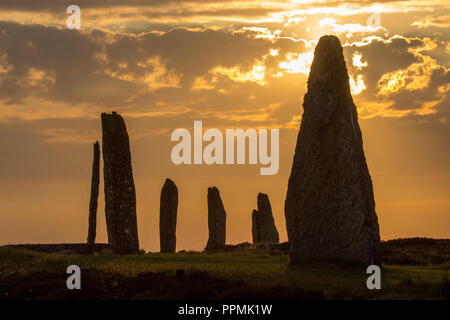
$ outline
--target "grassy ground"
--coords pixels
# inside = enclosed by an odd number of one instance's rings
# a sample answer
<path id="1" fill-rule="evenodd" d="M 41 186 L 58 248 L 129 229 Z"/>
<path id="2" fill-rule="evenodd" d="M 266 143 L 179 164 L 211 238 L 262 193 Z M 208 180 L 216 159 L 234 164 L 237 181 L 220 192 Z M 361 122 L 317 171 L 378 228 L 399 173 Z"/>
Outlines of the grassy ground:
<path id="1" fill-rule="evenodd" d="M 366 286 L 367 273 L 362 268 L 348 266 L 315 264 L 304 266 L 293 266 L 289 264 L 289 258 L 286 254 L 273 255 L 266 253 L 240 252 L 207 253 L 191 252 L 172 254 L 151 253 L 133 256 L 120 256 L 105 252 L 92 256 L 47 254 L 23 250 L 1 249 L 0 254 L 0 298 L 78 298 L 82 298 L 145 299 L 248 298 L 311 299 L 450 299 L 450 287 L 447 276 L 450 264 L 423 266 L 410 266 L 384 265 L 382 272 L 382 290 L 368 290 Z M 65 287 L 66 267 L 73 264 L 80 266 L 82 273 L 83 289 L 76 293 L 70 292 Z"/>

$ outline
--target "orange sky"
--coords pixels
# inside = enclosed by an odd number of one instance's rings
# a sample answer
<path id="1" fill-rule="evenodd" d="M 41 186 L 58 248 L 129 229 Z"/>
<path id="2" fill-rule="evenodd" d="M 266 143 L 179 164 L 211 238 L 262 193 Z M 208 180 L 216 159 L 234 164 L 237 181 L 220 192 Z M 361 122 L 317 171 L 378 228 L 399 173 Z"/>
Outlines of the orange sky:
<path id="1" fill-rule="evenodd" d="M 251 241 L 251 214 L 258 192 L 268 193 L 282 241 L 286 240 L 283 206 L 313 48 L 322 34 L 336 34 L 343 44 L 355 102 L 358 108 L 366 155 L 373 182 L 382 239 L 420 236 L 450 238 L 450 156 L 448 147 L 450 104 L 449 96 L 450 12 L 445 1 L 293 1 L 238 1 L 222 0 L 200 1 L 140 0 L 128 5 L 116 0 L 76 1 L 81 8 L 81 30 L 68 30 L 65 25 L 67 1 L 5 1 L 0 2 L 0 165 L 0 244 L 31 242 L 85 242 L 90 189 L 91 143 L 101 138 L 100 113 L 115 110 L 124 115 L 131 139 L 138 208 L 138 222 L 141 247 L 155 251 L 159 249 L 158 215 L 160 190 L 166 177 L 173 179 L 179 187 L 179 215 L 177 233 L 177 249 L 202 249 L 207 242 L 207 186 L 219 187 L 227 214 L 227 243 Z M 209 166 L 174 166 L 170 159 L 170 133 L 177 128 L 193 129 L 193 120 L 203 120 L 203 128 L 280 128 L 280 169 L 276 176 L 259 176 L 259 165 Z M 103 196 L 101 192 L 98 216 L 98 242 L 106 241 Z M 380 25 L 367 25 L 367 18 L 380 13 Z"/>

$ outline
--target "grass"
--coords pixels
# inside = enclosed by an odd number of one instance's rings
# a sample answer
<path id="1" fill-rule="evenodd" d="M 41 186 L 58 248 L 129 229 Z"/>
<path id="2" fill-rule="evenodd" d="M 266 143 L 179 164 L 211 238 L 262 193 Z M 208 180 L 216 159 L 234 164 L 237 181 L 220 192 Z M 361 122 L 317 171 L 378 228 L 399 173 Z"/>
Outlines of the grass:
<path id="1" fill-rule="evenodd" d="M 84 269 L 92 269 L 101 273 L 106 271 L 120 274 L 127 277 L 136 277 L 139 273 L 148 272 L 161 272 L 174 275 L 177 269 L 183 269 L 187 274 L 197 271 L 206 271 L 209 276 L 235 282 L 243 282 L 249 286 L 270 290 L 274 288 L 301 288 L 309 291 L 314 290 L 320 292 L 322 297 L 328 299 L 450 299 L 450 288 L 446 274 L 450 268 L 450 264 L 423 266 L 410 266 L 388 265 L 382 266 L 382 290 L 368 290 L 366 286 L 367 274 L 363 268 L 328 264 L 315 264 L 300 266 L 291 266 L 287 255 L 271 255 L 267 253 L 237 252 L 210 253 L 202 252 L 190 252 L 174 254 L 153 253 L 128 256 L 119 256 L 106 251 L 96 255 L 61 255 L 40 253 L 25 250 L 3 249 L 0 253 L 0 277 L 14 273 L 29 274 L 37 272 L 64 273 L 68 265 L 75 264 Z"/>

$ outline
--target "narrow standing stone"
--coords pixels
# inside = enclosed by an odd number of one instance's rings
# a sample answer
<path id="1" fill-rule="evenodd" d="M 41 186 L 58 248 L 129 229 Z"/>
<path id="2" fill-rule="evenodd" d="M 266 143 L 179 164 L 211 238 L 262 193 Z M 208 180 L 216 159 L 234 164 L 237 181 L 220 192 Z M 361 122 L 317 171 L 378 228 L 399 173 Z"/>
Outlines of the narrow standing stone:
<path id="1" fill-rule="evenodd" d="M 349 262 L 365 266 L 373 264 L 380 265 L 381 245 L 372 184 L 363 149 L 362 135 L 358 122 L 357 111 L 350 92 L 349 80 L 342 49 L 339 39 L 334 36 L 322 36 L 315 49 L 314 58 L 309 76 L 307 93 L 304 98 L 302 119 L 289 182 L 285 204 L 286 223 L 290 247 L 291 258 L 294 262 L 323 261 L 332 261 Z"/>
<path id="2" fill-rule="evenodd" d="M 253 209 L 252 214 L 252 232 L 253 244 L 261 243 L 260 221 L 258 211 L 257 209 Z"/>
<path id="3" fill-rule="evenodd" d="M 96 223 L 97 217 L 98 197 L 99 193 L 100 173 L 100 148 L 97 140 L 93 145 L 93 160 L 92 169 L 91 190 L 91 194 L 89 208 L 89 221 L 87 243 L 90 244 L 94 244 L 96 236 Z"/>
<path id="4" fill-rule="evenodd" d="M 275 225 L 272 211 L 269 199 L 267 194 L 259 193 L 257 198 L 257 202 L 258 210 L 253 210 L 252 215 L 252 228 L 253 242 L 254 244 L 261 243 L 279 244 L 279 235 Z"/>
<path id="5" fill-rule="evenodd" d="M 171 253 L 175 252 L 176 248 L 176 230 L 177 218 L 178 196 L 178 190 L 174 182 L 167 178 L 161 191 L 160 204 L 160 251 L 164 253 Z"/>
<path id="6" fill-rule="evenodd" d="M 220 195 L 219 190 L 215 187 L 209 187 L 208 190 L 207 200 L 208 202 L 208 216 L 209 238 L 207 244 L 206 249 L 219 249 L 225 246 L 226 238 L 226 214 Z"/>
<path id="7" fill-rule="evenodd" d="M 136 210 L 136 200 L 135 189 L 132 170 L 129 139 L 124 120 L 118 113 L 112 111 L 112 114 L 102 113 L 101 117 L 102 121 L 104 173 L 105 211 L 109 243 L 113 251 L 120 254 L 130 254 L 137 253 L 139 249 Z"/>

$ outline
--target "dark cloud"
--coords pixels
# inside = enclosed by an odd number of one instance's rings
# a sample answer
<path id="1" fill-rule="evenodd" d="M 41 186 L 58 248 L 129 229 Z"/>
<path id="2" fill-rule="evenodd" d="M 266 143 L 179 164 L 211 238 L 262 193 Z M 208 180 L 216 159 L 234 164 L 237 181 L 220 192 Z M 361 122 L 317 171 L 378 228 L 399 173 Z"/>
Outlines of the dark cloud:
<path id="1" fill-rule="evenodd" d="M 407 49 L 414 49 L 422 46 L 423 42 L 419 40 L 414 40 L 409 43 L 408 39 L 400 38 L 396 38 L 389 42 L 379 39 L 372 40 L 371 42 L 363 46 L 353 45 L 345 48 L 344 51 L 346 54 L 348 67 L 352 73 L 356 73 L 359 71 L 352 63 L 352 58 L 354 53 L 358 52 L 362 54 L 363 58 L 369 65 L 363 70 L 366 77 L 367 87 L 368 85 L 369 90 L 377 91 L 377 82 L 386 73 L 405 68 L 409 66 L 413 63 L 418 62 L 420 59 Z"/>
<path id="2" fill-rule="evenodd" d="M 145 62 L 148 58 L 156 55 L 160 56 L 169 69 L 174 69 L 183 76 L 194 77 L 205 73 L 213 67 L 219 65 L 230 67 L 236 65 L 251 66 L 255 59 L 267 53 L 272 44 L 268 41 L 263 39 L 253 39 L 244 34 L 234 34 L 224 31 L 205 30 L 193 31 L 182 28 L 177 28 L 161 35 L 149 33 L 143 34 L 136 37 L 127 35 L 118 35 L 111 44 L 106 46 L 106 54 L 112 65 L 116 66 L 125 61 L 133 72 L 138 69 L 137 64 Z"/>
<path id="3" fill-rule="evenodd" d="M 410 110 L 411 115 L 417 112 L 423 112 L 424 107 L 428 104 L 439 101 L 442 97 L 443 86 L 449 83 L 449 70 L 432 57 L 435 50 L 440 50 L 434 45 L 440 42 L 428 39 L 396 37 L 389 40 L 375 39 L 364 45 L 353 45 L 345 48 L 349 70 L 355 77 L 359 74 L 363 75 L 366 88 L 356 99 L 362 103 L 378 101 L 381 105 L 391 103 L 389 110 Z M 362 62 L 367 63 L 366 67 L 359 68 L 353 65 L 352 58 L 354 54 L 362 54 Z M 389 82 L 394 88 L 388 89 Z M 427 113 L 435 112 L 430 109 Z"/>
<path id="4" fill-rule="evenodd" d="M 86 114 L 92 114 L 102 106 L 107 109 L 115 108 L 132 112 L 165 111 L 158 106 L 186 108 L 199 112 L 225 112 L 229 110 L 261 110 L 275 103 L 285 103 L 287 91 L 298 93 L 294 86 L 286 86 L 287 78 L 271 80 L 271 75 L 280 71 L 278 65 L 288 53 L 300 53 L 307 50 L 304 42 L 285 39 L 272 40 L 257 37 L 258 31 L 247 30 L 236 32 L 221 30 L 176 28 L 165 33 L 144 33 L 137 36 L 123 33 L 107 33 L 97 30 L 82 32 L 38 25 L 26 25 L 2 22 L 0 26 L 0 52 L 4 53 L 3 68 L 10 70 L 0 75 L 2 98 L 5 104 L 25 104 L 30 98 L 68 105 L 86 104 Z M 242 73 L 250 72 L 256 63 L 262 63 L 265 67 L 267 87 L 251 81 L 236 82 L 226 75 L 210 73 L 217 66 L 225 69 L 236 68 Z M 213 90 L 191 90 L 195 81 L 200 77 L 212 83 Z M 271 48 L 279 49 L 279 55 L 275 57 L 268 54 Z M 290 112 L 296 109 L 290 101 Z M 293 114 L 283 116 L 285 121 Z M 301 87 L 305 77 L 298 82 Z M 271 82 L 275 90 L 270 89 Z"/>
<path id="5" fill-rule="evenodd" d="M 95 100 L 95 97 L 100 97 L 98 92 L 106 92 L 102 88 L 112 89 L 109 94 L 111 99 L 118 99 L 115 88 L 127 86 L 127 84 L 102 75 L 103 68 L 101 62 L 95 56 L 101 53 L 105 35 L 97 30 L 90 33 L 82 33 L 72 30 L 62 29 L 40 25 L 22 25 L 14 23 L 0 22 L 0 48 L 6 55 L 7 64 L 10 68 L 9 72 L 0 76 L 2 84 L 1 89 L 2 97 L 8 103 L 17 103 L 29 96 L 42 94 L 42 88 L 37 92 L 30 87 L 27 80 L 30 76 L 31 68 L 40 71 L 52 78 L 54 84 L 49 83 L 45 91 L 48 95 L 47 99 L 62 100 L 69 102 L 78 102 Z M 99 88 L 93 92 L 92 88 Z"/>

